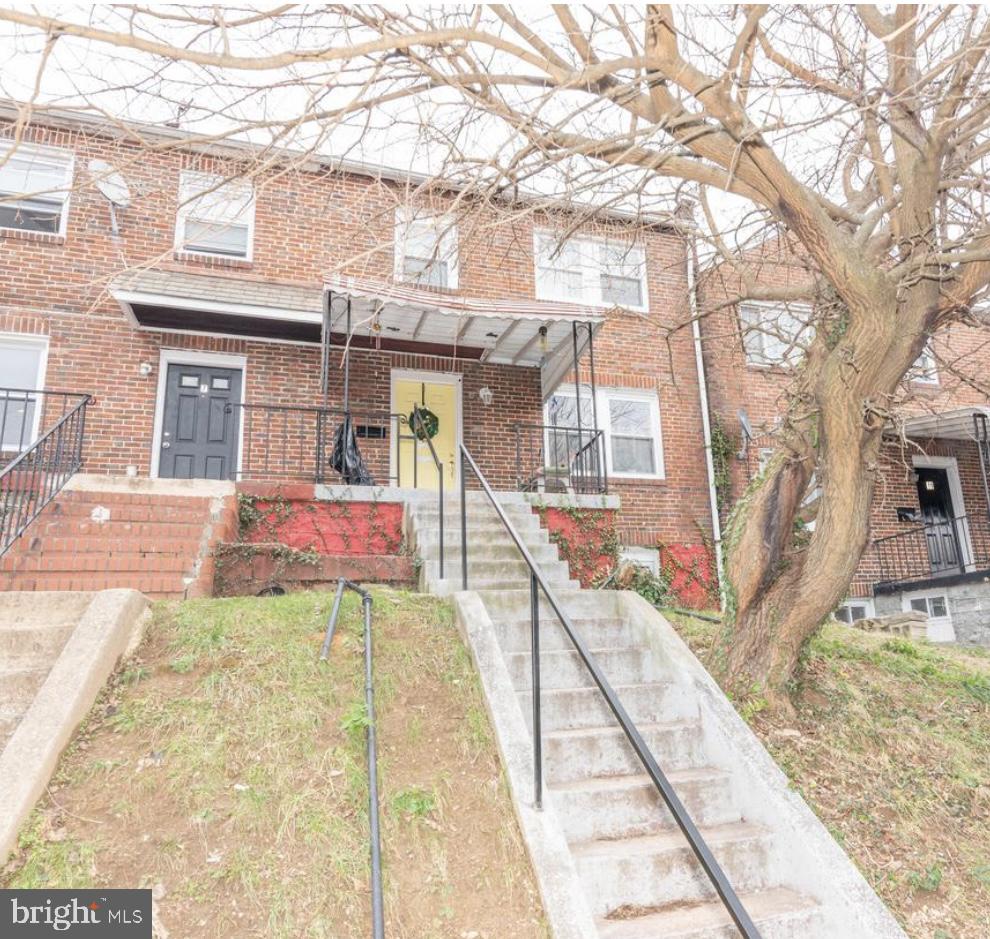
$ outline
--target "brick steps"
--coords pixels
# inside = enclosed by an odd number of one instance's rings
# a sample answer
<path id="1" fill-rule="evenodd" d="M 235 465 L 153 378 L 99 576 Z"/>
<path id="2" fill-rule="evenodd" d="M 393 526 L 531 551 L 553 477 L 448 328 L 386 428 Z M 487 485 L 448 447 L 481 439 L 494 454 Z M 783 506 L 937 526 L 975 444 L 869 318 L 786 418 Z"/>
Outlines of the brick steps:
<path id="1" fill-rule="evenodd" d="M 210 595 L 214 570 L 212 551 L 216 544 L 231 537 L 236 530 L 237 513 L 235 496 L 182 496 L 154 492 L 154 482 L 144 481 L 147 488 L 139 492 L 126 492 L 78 489 L 65 491 L 48 507 L 7 555 L 0 560 L 0 591 L 86 591 L 130 587 L 156 599 Z"/>

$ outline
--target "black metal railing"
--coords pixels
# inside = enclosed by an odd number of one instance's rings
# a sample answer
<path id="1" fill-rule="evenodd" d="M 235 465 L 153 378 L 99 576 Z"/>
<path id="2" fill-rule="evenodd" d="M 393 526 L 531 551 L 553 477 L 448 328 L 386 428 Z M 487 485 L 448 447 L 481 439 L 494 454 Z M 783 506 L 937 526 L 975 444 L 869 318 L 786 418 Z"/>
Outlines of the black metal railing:
<path id="1" fill-rule="evenodd" d="M 437 475 L 438 493 L 438 512 L 439 530 L 438 534 L 439 552 L 439 579 L 444 579 L 444 478 L 443 465 L 437 454 L 430 436 L 427 431 L 421 410 L 415 405 L 411 417 L 412 430 L 415 438 L 424 440 L 427 446 Z M 414 452 L 414 467 L 418 462 L 418 454 Z"/>
<path id="2" fill-rule="evenodd" d="M 603 493 L 607 491 L 607 478 L 604 455 L 604 436 L 602 431 L 590 428 L 576 428 L 537 424 L 517 423 L 514 427 L 516 466 L 516 483 L 520 491 L 591 493 Z"/>
<path id="3" fill-rule="evenodd" d="M 875 587 L 882 588 L 943 576 L 950 576 L 990 568 L 990 532 L 982 525 L 971 525 L 968 516 L 962 515 L 942 521 L 926 521 L 907 530 L 877 539 L 872 544 L 876 567 Z"/>
<path id="4" fill-rule="evenodd" d="M 9 423 L 0 422 L 5 462 L 0 471 L 0 557 L 4 554 L 61 490 L 69 479 L 82 465 L 86 409 L 92 398 L 88 394 L 0 389 L 0 407 Z M 55 422 L 35 439 L 35 428 L 41 420 Z M 12 427 L 16 429 L 8 437 L 5 430 Z"/>
<path id="5" fill-rule="evenodd" d="M 373 678 L 372 613 L 373 597 L 358 584 L 340 577 L 319 659 L 324 662 L 328 659 L 339 613 L 344 590 L 350 589 L 361 595 L 364 624 L 364 670 L 366 753 L 369 782 L 369 829 L 371 876 L 372 930 L 373 939 L 384 939 L 384 918 L 378 783 L 376 725 Z"/>
<path id="6" fill-rule="evenodd" d="M 461 469 L 460 477 L 462 589 L 468 590 L 468 563 L 466 481 L 468 470 L 474 475 L 525 562 L 530 572 L 534 801 L 537 808 L 542 808 L 542 762 L 540 644 L 540 596 L 541 592 L 562 626 L 584 666 L 588 671 L 637 756 L 744 939 L 760 939 L 760 934 L 712 852 L 593 656 L 578 633 L 566 612 L 470 453 L 462 443 L 460 447 Z"/>

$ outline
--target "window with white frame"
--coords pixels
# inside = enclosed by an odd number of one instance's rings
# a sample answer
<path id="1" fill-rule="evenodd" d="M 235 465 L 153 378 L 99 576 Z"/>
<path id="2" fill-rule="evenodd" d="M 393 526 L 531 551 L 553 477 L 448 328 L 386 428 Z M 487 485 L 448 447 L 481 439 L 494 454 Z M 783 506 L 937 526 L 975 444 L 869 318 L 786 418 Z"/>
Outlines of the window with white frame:
<path id="1" fill-rule="evenodd" d="M 635 546 L 622 546 L 620 553 L 621 560 L 649 570 L 655 576 L 659 576 L 660 570 L 659 550 L 655 548 Z"/>
<path id="2" fill-rule="evenodd" d="M 767 304 L 746 303 L 739 306 L 739 318 L 747 364 L 760 366 L 795 365 L 803 357 L 804 346 L 811 337 L 808 321 L 811 312 L 807 309 Z"/>
<path id="3" fill-rule="evenodd" d="M 659 406 L 656 394 L 635 390 L 600 388 L 596 391 L 599 428 L 603 433 L 608 474 L 616 477 L 643 478 L 662 478 L 664 474 Z M 579 440 L 576 432 L 578 411 L 574 393 L 559 391 L 551 396 L 546 406 L 548 458 L 557 466 L 566 465 L 568 460 L 587 439 Z M 594 429 L 594 409 L 589 391 L 581 394 L 580 425 L 586 432 Z"/>
<path id="4" fill-rule="evenodd" d="M 571 238 L 561 244 L 553 233 L 537 231 L 534 238 L 536 280 L 536 295 L 541 299 L 569 301 L 592 305 L 617 306 L 638 311 L 647 309 L 645 253 L 641 245 L 612 240 Z"/>
<path id="5" fill-rule="evenodd" d="M 69 196 L 72 184 L 74 157 L 70 151 L 0 142 L 0 228 L 64 235 L 66 230 Z"/>
<path id="6" fill-rule="evenodd" d="M 41 397 L 30 392 L 44 387 L 47 352 L 47 340 L 43 337 L 23 336 L 16 334 L 0 334 L 0 374 L 3 387 L 0 391 L 0 450 L 9 452 L 22 450 L 36 439 L 41 407 Z"/>
<path id="7" fill-rule="evenodd" d="M 452 289 L 456 289 L 458 284 L 458 238 L 456 224 L 449 216 L 417 212 L 409 209 L 399 209 L 396 214 L 395 233 L 395 276 L 397 280 L 429 286 Z"/>
<path id="8" fill-rule="evenodd" d="M 907 374 L 908 381 L 937 385 L 939 384 L 939 379 L 936 359 L 930 345 L 926 346 Z"/>
<path id="9" fill-rule="evenodd" d="M 220 176 L 184 170 L 180 177 L 179 200 L 176 228 L 176 249 L 187 253 L 250 260 L 252 255 L 255 214 L 255 202 L 254 189 L 250 182 L 242 180 L 226 180 Z"/>
<path id="10" fill-rule="evenodd" d="M 848 625 L 870 618 L 874 615 L 873 599 L 869 598 L 855 598 L 846 601 L 835 610 L 834 615 L 836 619 Z"/>
<path id="11" fill-rule="evenodd" d="M 945 619 L 949 617 L 948 606 L 945 595 L 928 595 L 924 596 L 912 596 L 907 599 L 911 610 L 924 613 L 931 619 Z"/>

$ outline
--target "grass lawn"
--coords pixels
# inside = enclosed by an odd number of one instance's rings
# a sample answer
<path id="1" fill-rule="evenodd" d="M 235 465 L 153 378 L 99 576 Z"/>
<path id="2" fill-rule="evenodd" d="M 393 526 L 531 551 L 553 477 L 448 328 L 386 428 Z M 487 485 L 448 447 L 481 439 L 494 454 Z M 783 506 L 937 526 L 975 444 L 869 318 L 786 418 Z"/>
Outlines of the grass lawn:
<path id="1" fill-rule="evenodd" d="M 943 647 L 896 638 L 883 638 L 838 625 L 828 625 L 813 642 L 795 698 L 796 714 L 791 720 L 758 711 L 744 715 L 792 781 L 909 932 L 915 939 L 986 939 L 990 934 L 990 655 L 986 651 Z M 696 619 L 667 614 L 702 660 L 719 626 Z"/>
<path id="2" fill-rule="evenodd" d="M 370 929 L 361 622 L 356 596 L 348 595 L 329 666 L 316 661 L 333 595 L 307 592 L 278 598 L 206 600 L 160 605 L 137 656 L 102 697 L 64 758 L 49 791 L 22 837 L 20 852 L 0 875 L 3 887 L 146 886 L 155 888 L 163 937 L 365 937 Z M 541 939 L 548 934 L 474 673 L 445 603 L 421 595 L 381 588 L 373 591 L 388 935 L 410 939 Z"/>

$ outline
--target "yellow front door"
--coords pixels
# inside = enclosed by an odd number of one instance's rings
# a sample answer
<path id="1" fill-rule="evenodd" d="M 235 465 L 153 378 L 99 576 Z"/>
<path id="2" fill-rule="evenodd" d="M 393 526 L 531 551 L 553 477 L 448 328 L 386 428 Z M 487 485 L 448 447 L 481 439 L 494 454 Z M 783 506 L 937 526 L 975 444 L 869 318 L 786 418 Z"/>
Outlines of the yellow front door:
<path id="1" fill-rule="evenodd" d="M 446 492 L 453 492 L 457 462 L 457 386 L 451 383 L 404 378 L 394 380 L 393 405 L 396 413 L 409 418 L 415 405 L 433 412 L 438 420 L 438 431 L 431 441 L 444 470 L 444 487 Z M 397 445 L 397 486 L 438 489 L 438 475 L 428 444 L 415 438 L 409 425 L 401 425 Z"/>

